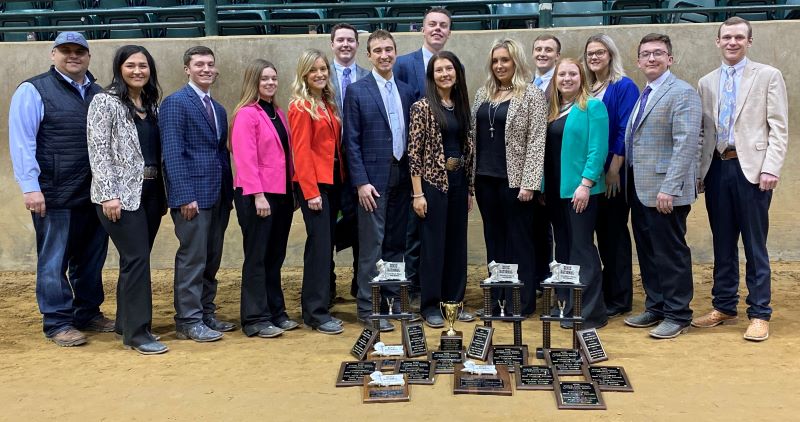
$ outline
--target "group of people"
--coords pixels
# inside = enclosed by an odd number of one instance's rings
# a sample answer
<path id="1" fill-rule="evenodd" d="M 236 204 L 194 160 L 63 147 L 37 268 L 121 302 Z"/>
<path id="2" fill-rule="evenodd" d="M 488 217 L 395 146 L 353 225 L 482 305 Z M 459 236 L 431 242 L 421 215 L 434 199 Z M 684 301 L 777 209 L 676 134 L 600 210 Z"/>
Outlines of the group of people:
<path id="1" fill-rule="evenodd" d="M 672 45 L 668 35 L 648 34 L 639 42 L 637 64 L 648 82 L 642 91 L 625 74 L 619 49 L 608 35 L 596 34 L 586 41 L 581 59 L 562 58 L 560 39 L 542 34 L 533 43 L 531 68 L 522 43 L 506 37 L 495 41 L 487 54 L 485 80 L 470 103 L 463 62 L 444 48 L 450 34 L 450 12 L 435 6 L 424 15 L 422 48 L 398 58 L 393 34 L 377 29 L 366 40 L 371 71 L 356 65 L 359 32 L 349 24 L 336 24 L 331 31 L 332 62 L 318 49 L 305 50 L 298 60 L 285 113 L 276 96 L 280 72 L 273 63 L 258 58 L 245 67 L 240 96 L 229 123 L 225 108 L 210 96 L 217 73 L 214 51 L 202 46 L 189 48 L 182 57 L 188 84 L 162 100 L 154 60 L 143 46 L 125 45 L 115 52 L 112 82 L 103 90 L 89 72 L 89 44 L 79 32 L 61 32 L 53 45 L 51 70 L 22 83 L 11 100 L 9 135 L 14 172 L 32 217 L 37 241 L 37 296 L 47 338 L 64 347 L 86 343 L 82 329 L 118 333 L 125 346 L 147 355 L 169 350 L 151 330 L 150 252 L 163 215 L 169 210 L 179 243 L 175 259 L 174 298 L 177 338 L 206 342 L 218 340 L 237 325 L 217 318 L 214 302 L 224 234 L 234 203 L 243 241 L 240 325 L 246 336 L 274 337 L 299 326 L 287 313 L 280 281 L 293 213 L 300 207 L 306 231 L 301 299 L 302 323 L 324 334 L 341 334 L 343 322 L 329 312 L 335 293 L 333 255 L 343 237 L 354 250 L 354 293 L 359 321 L 372 325 L 371 281 L 377 274 L 376 261 L 404 261 L 422 319 L 432 328 L 444 327 L 439 302 L 464 300 L 467 276 L 467 216 L 476 200 L 483 222 L 487 261 L 518 264 L 524 316 L 535 313 L 538 284 L 548 276 L 549 261 L 580 265 L 584 327 L 601 328 L 613 317 L 632 311 L 632 247 L 627 225 L 630 212 L 646 298 L 644 312 L 625 318 L 627 326 L 652 328 L 653 338 L 674 338 L 692 326 L 710 327 L 736 320 L 738 297 L 738 239 L 741 232 L 747 259 L 748 340 L 765 340 L 769 333 L 770 270 L 766 244 L 769 205 L 785 155 L 788 136 L 786 90 L 780 71 L 745 57 L 753 39 L 749 22 L 736 16 L 720 25 L 717 40 L 723 65 L 700 80 L 699 91 L 671 73 Z M 713 311 L 693 321 L 691 254 L 684 237 L 690 206 L 704 189 L 714 245 Z M 109 236 L 120 254 L 116 322 L 99 312 L 103 297 L 101 275 Z M 398 289 L 382 286 L 381 312 L 399 311 Z M 511 292 L 493 289 L 494 314 L 500 314 Z M 395 329 L 390 320 L 378 319 L 381 332 Z M 463 310 L 457 318 L 470 322 L 476 316 Z"/>

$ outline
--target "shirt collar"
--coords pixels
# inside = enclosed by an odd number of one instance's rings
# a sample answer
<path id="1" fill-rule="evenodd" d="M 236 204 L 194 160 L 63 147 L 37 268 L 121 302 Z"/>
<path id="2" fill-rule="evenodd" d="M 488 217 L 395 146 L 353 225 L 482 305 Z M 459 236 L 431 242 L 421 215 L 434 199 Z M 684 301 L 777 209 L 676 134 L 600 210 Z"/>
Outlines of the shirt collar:
<path id="1" fill-rule="evenodd" d="M 744 58 L 734 65 L 733 66 L 735 70 L 735 75 L 742 75 L 742 73 L 748 61 L 746 56 Z M 723 62 L 722 61 L 721 68 L 722 72 L 724 73 L 728 67 L 730 67 L 731 66 L 727 64 Z"/>
<path id="2" fill-rule="evenodd" d="M 423 58 L 426 62 L 430 60 L 430 59 L 434 54 L 433 52 L 429 50 L 424 46 L 421 49 Z"/>
<path id="3" fill-rule="evenodd" d="M 355 74 L 356 72 L 356 63 L 354 62 L 349 66 L 344 66 L 338 63 L 334 60 L 333 64 L 335 69 L 337 73 L 343 73 L 344 68 L 349 68 L 351 71 L 351 75 Z"/>
<path id="4" fill-rule="evenodd" d="M 545 79 L 552 78 L 555 68 L 555 66 L 545 73 L 541 75 L 534 75 L 540 77 L 543 79 Z"/>
<path id="5" fill-rule="evenodd" d="M 651 89 L 651 91 L 654 91 L 658 89 L 666 80 L 671 74 L 671 72 L 669 69 L 665 72 L 658 78 L 654 81 L 647 84 Z"/>
<path id="6" fill-rule="evenodd" d="M 207 94 L 210 98 L 211 96 L 210 88 L 208 92 L 203 92 L 194 82 L 190 80 L 188 84 L 202 100 Z"/>
<path id="7" fill-rule="evenodd" d="M 386 82 L 392 82 L 392 83 L 396 88 L 396 83 L 395 81 L 394 74 L 391 75 L 393 76 L 389 79 L 384 79 L 373 67 L 372 74 L 376 81 L 380 87 L 381 87 L 385 86 Z"/>
<path id="8" fill-rule="evenodd" d="M 67 75 L 59 71 L 57 67 L 54 66 L 55 71 L 64 78 L 67 82 L 76 87 L 83 88 L 89 86 L 93 82 L 87 72 L 84 77 L 84 82 L 81 84 L 75 81 Z"/>

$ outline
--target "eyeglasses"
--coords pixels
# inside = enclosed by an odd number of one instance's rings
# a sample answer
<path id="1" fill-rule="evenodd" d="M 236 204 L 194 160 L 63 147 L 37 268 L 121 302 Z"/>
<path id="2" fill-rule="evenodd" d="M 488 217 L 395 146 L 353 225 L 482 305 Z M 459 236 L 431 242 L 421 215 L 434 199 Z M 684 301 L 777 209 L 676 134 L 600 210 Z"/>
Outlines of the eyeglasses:
<path id="1" fill-rule="evenodd" d="M 639 52 L 638 56 L 640 60 L 645 60 L 649 59 L 651 55 L 656 59 L 659 59 L 663 57 L 668 56 L 668 52 L 667 52 L 663 50 L 654 50 L 654 51 L 647 52 L 649 51 Z"/>
<path id="2" fill-rule="evenodd" d="M 601 58 L 605 57 L 608 52 L 608 51 L 604 49 L 600 49 L 598 50 L 592 51 L 585 54 L 586 58 L 590 58 L 594 57 Z"/>

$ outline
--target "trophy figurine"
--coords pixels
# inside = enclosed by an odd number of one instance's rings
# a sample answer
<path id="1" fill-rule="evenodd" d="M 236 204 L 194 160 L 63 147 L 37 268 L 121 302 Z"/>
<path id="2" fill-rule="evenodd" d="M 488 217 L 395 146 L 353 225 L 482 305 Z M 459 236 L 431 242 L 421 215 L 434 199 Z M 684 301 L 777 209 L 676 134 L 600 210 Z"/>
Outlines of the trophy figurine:
<path id="1" fill-rule="evenodd" d="M 449 326 L 448 330 L 442 332 L 440 344 L 440 350 L 445 351 L 459 351 L 463 350 L 463 336 L 462 332 L 454 330 L 454 325 L 463 307 L 463 302 L 447 301 L 449 302 L 440 302 L 440 307 L 443 317 Z"/>

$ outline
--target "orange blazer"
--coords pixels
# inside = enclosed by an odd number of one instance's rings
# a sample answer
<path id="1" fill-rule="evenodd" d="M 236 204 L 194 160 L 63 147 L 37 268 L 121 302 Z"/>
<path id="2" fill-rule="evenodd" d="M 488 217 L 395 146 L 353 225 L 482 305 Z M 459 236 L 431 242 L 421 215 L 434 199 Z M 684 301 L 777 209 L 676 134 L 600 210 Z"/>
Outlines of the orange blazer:
<path id="1" fill-rule="evenodd" d="M 300 108 L 296 102 L 292 102 L 289 107 L 288 112 L 289 125 L 292 136 L 292 148 L 295 172 L 292 180 L 299 183 L 304 197 L 307 201 L 320 195 L 318 184 L 334 184 L 333 176 L 334 154 L 337 154 L 340 165 L 340 175 L 344 175 L 342 166 L 343 162 L 341 154 L 341 125 L 329 106 L 325 112 L 318 110 L 322 117 L 318 120 L 313 120 L 310 113 Z"/>

